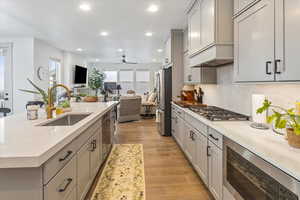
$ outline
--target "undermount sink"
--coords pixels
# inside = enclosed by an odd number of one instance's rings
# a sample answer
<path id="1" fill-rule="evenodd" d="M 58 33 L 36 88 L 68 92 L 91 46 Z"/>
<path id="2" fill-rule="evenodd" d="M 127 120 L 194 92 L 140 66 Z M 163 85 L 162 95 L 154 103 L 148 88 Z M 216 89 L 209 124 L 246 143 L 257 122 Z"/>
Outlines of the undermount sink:
<path id="1" fill-rule="evenodd" d="M 91 114 L 68 114 L 64 116 L 56 119 L 52 120 L 51 121 L 40 124 L 40 126 L 71 126 L 77 123 L 90 115 Z"/>

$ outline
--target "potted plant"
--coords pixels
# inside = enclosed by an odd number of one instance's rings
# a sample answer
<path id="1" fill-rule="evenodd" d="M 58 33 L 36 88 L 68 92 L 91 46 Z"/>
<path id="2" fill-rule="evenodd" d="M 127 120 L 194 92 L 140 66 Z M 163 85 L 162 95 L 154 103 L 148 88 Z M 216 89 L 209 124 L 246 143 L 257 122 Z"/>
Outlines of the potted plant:
<path id="1" fill-rule="evenodd" d="M 83 99 L 87 102 L 97 102 L 98 100 L 98 91 L 103 88 L 103 84 L 104 80 L 105 77 L 103 73 L 101 73 L 98 69 L 94 68 L 93 68 L 91 72 L 92 73 L 89 73 L 88 81 L 88 85 L 90 89 L 91 89 L 95 92 L 95 96 L 88 96 Z"/>
<path id="2" fill-rule="evenodd" d="M 19 89 L 20 91 L 33 94 L 39 95 L 41 96 L 44 103 L 46 106 L 48 103 L 48 92 L 45 91 L 32 82 L 30 79 L 27 79 L 30 84 L 35 88 L 35 90 Z"/>
<path id="3" fill-rule="evenodd" d="M 272 105 L 272 103 L 266 99 L 264 102 L 262 107 L 257 110 L 257 113 L 263 113 L 263 112 L 268 110 L 268 109 L 272 108 L 273 114 L 267 117 L 267 123 L 275 122 L 275 127 L 281 129 L 286 128 L 287 132 L 287 138 L 289 145 L 296 148 L 300 148 L 300 116 L 298 115 L 294 112 L 294 108 L 288 109 L 283 108 L 283 107 Z"/>

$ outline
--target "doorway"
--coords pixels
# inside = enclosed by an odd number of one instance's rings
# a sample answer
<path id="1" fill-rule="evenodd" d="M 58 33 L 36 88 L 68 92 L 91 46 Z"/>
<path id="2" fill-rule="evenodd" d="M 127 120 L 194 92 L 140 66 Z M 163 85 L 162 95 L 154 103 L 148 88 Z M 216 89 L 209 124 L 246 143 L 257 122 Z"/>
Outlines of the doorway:
<path id="1" fill-rule="evenodd" d="M 1 44 L 0 42 L 0 108 L 8 108 L 12 111 L 8 114 L 11 114 L 13 111 L 13 87 L 12 66 L 12 45 L 10 44 Z M 4 114 L 0 113 L 0 117 Z"/>

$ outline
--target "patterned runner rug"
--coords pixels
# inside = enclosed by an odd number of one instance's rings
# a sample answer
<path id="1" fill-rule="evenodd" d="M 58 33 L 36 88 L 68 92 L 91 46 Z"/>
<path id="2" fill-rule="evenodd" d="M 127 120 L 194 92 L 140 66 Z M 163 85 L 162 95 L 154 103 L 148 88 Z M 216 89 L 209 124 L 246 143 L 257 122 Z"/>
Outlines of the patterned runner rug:
<path id="1" fill-rule="evenodd" d="M 140 144 L 119 144 L 114 146 L 101 175 L 91 199 L 92 200 L 145 200 L 145 184 L 144 169 L 143 146 Z"/>

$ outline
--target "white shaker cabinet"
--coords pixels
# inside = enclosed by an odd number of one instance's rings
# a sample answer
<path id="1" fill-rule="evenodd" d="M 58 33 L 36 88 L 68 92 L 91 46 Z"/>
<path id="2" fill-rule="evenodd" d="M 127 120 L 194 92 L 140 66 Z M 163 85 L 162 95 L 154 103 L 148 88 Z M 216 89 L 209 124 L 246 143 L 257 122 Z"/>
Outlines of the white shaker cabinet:
<path id="1" fill-rule="evenodd" d="M 276 30 L 275 34 L 276 38 L 276 51 L 275 67 L 276 81 L 300 81 L 300 58 L 299 60 L 300 44 L 299 36 L 300 30 L 300 17 L 299 13 L 300 7 L 300 0 L 281 0 L 276 2 Z"/>
<path id="2" fill-rule="evenodd" d="M 274 54 L 275 42 L 274 44 L 275 37 L 274 32 L 275 24 L 274 17 L 275 19 L 274 0 L 262 0 L 248 10 L 240 15 L 234 20 L 235 42 L 235 65 L 234 63 L 235 71 L 235 80 L 238 82 L 243 82 L 274 81 Z"/>
<path id="3" fill-rule="evenodd" d="M 90 152 L 92 147 L 91 146 L 90 142 L 88 142 L 84 145 L 83 145 L 77 154 L 77 181 L 78 179 L 77 188 L 77 194 L 78 200 L 82 200 L 86 197 L 85 196 L 89 189 L 90 175 Z"/>
<path id="4" fill-rule="evenodd" d="M 195 4 L 191 10 L 188 15 L 188 21 L 189 41 L 189 52 L 192 56 L 201 50 L 200 29 L 200 12 L 199 1 L 196 1 Z"/>
<path id="5" fill-rule="evenodd" d="M 207 185 L 208 185 L 208 167 L 207 148 L 208 146 L 207 141 L 208 141 L 207 137 L 202 134 L 198 132 L 197 131 L 195 139 L 196 145 L 196 152 L 194 166 L 199 175 L 204 183 Z"/>
<path id="6" fill-rule="evenodd" d="M 232 21 L 233 5 L 233 0 L 196 0 L 189 10 L 188 13 L 189 44 L 190 66 L 215 66 L 227 64 L 233 62 L 233 25 Z"/>
<path id="7" fill-rule="evenodd" d="M 222 200 L 223 196 L 223 163 L 222 158 L 223 154 L 222 150 L 218 148 L 215 144 L 208 140 L 208 148 L 207 150 L 208 156 L 209 180 L 209 189 L 216 200 Z"/>
<path id="8" fill-rule="evenodd" d="M 196 146 L 195 142 L 196 136 L 195 137 L 195 132 L 190 125 L 186 124 L 185 139 L 185 153 L 188 158 L 193 165 L 194 163 L 194 162 L 196 150 L 195 146 Z"/>
<path id="9" fill-rule="evenodd" d="M 256 2 L 260 0 L 234 0 L 234 14 L 235 16 L 242 12 L 244 10 L 248 8 Z"/>

